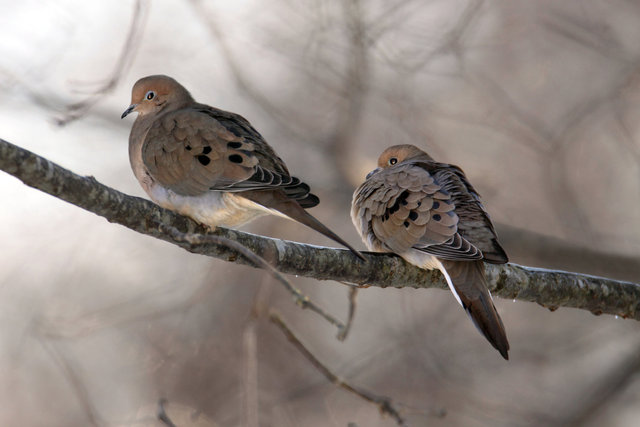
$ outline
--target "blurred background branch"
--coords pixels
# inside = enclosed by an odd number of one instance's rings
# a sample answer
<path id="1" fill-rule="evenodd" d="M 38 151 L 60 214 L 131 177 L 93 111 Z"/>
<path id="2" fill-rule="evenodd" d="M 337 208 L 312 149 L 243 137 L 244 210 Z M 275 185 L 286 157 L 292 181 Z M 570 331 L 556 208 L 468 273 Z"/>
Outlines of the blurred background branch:
<path id="1" fill-rule="evenodd" d="M 96 104 L 107 94 L 115 90 L 118 84 L 131 65 L 140 44 L 141 38 L 145 28 L 148 15 L 149 4 L 149 0 L 136 0 L 132 19 L 129 28 L 127 37 L 124 45 L 121 50 L 113 70 L 109 77 L 103 82 L 94 82 L 88 81 L 78 82 L 74 82 L 74 86 L 84 86 L 85 89 L 74 89 L 80 93 L 87 93 L 86 87 L 91 86 L 98 86 L 97 88 L 89 90 L 90 94 L 85 99 L 73 103 L 65 107 L 65 108 L 54 121 L 60 126 L 64 126 L 84 116 L 90 108 Z"/>

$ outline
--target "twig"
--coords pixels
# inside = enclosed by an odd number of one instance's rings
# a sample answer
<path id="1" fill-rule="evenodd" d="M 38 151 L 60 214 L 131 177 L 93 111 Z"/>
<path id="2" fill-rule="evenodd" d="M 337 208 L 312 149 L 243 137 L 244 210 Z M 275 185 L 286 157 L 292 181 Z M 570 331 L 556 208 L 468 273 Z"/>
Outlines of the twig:
<path id="1" fill-rule="evenodd" d="M 141 233 L 175 244 L 189 251 L 241 264 L 256 265 L 227 246 L 212 244 L 194 245 L 184 241 L 179 241 L 162 229 L 162 225 L 173 227 L 181 233 L 197 233 L 223 237 L 238 243 L 257 255 L 273 263 L 273 268 L 281 273 L 300 275 L 321 280 L 343 281 L 361 285 L 384 287 L 447 288 L 439 272 L 422 270 L 391 254 L 365 252 L 366 264 L 347 250 L 313 246 L 260 236 L 220 227 L 212 231 L 188 218 L 162 208 L 146 200 L 124 194 L 97 182 L 94 178 L 80 176 L 26 150 L 0 139 L 0 168 L 22 180 L 26 184 Z M 640 320 L 640 284 L 562 271 L 539 269 L 512 264 L 500 265 L 486 264 L 489 287 L 493 294 L 504 298 L 535 302 L 552 310 L 562 306 L 588 310 L 597 315 L 605 313 Z"/>
<path id="2" fill-rule="evenodd" d="M 180 232 L 174 227 L 161 224 L 159 228 L 170 235 L 177 241 L 186 242 L 194 246 L 206 244 L 213 244 L 225 246 L 235 251 L 247 259 L 255 267 L 265 269 L 293 295 L 295 303 L 303 309 L 308 309 L 318 314 L 341 331 L 345 329 L 345 325 L 340 321 L 312 302 L 309 297 L 303 294 L 296 288 L 268 262 L 263 258 L 257 255 L 246 247 L 235 241 L 219 236 L 199 234 L 189 234 Z"/>
<path id="3" fill-rule="evenodd" d="M 356 298 L 358 291 L 359 287 L 352 285 L 346 285 L 350 287 L 349 288 L 349 296 L 348 294 L 349 307 L 346 324 L 345 324 L 344 328 L 339 331 L 337 338 L 341 341 L 345 340 L 350 330 L 353 320 L 355 314 L 356 302 Z"/>
<path id="4" fill-rule="evenodd" d="M 338 377 L 327 367 L 314 356 L 311 351 L 307 349 L 289 328 L 278 314 L 270 313 L 270 319 L 284 334 L 287 338 L 306 359 L 332 383 L 361 398 L 376 405 L 382 414 L 386 414 L 392 417 L 399 426 L 406 426 L 404 419 L 398 411 L 394 407 L 391 399 L 377 395 L 351 385 Z"/>
<path id="5" fill-rule="evenodd" d="M 159 400 L 158 405 L 157 416 L 158 420 L 162 422 L 164 424 L 169 427 L 177 427 L 172 421 L 166 413 L 164 405 L 167 403 L 167 399 L 163 398 Z"/>

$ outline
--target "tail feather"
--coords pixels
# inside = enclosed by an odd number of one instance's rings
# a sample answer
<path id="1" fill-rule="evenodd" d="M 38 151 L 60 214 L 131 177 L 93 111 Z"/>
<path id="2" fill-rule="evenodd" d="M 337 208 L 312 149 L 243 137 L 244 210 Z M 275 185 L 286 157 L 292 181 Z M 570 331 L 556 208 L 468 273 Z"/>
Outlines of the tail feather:
<path id="1" fill-rule="evenodd" d="M 282 191 L 247 191 L 240 194 L 244 197 L 265 207 L 276 210 L 286 216 L 307 226 L 346 247 L 359 258 L 366 261 L 365 257 L 358 251 L 310 214 L 296 201 L 288 198 Z"/>
<path id="2" fill-rule="evenodd" d="M 452 261 L 440 260 L 441 267 L 446 271 L 445 276 L 456 297 L 468 314 L 476 327 L 507 361 L 509 345 L 503 323 L 494 305 L 489 291 L 482 261 Z"/>

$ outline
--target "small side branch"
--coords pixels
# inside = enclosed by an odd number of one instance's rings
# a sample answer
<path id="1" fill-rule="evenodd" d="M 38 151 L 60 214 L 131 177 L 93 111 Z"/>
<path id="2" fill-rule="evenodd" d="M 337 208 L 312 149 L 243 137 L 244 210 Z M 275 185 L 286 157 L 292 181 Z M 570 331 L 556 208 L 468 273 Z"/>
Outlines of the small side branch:
<path id="1" fill-rule="evenodd" d="M 257 268 L 261 268 L 266 270 L 292 294 L 297 305 L 304 309 L 308 309 L 318 314 L 331 324 L 337 328 L 340 335 L 348 328 L 340 321 L 310 300 L 308 296 L 302 294 L 300 290 L 295 287 L 268 262 L 237 242 L 231 240 L 223 237 L 213 235 L 193 234 L 182 233 L 176 229 L 172 227 L 161 225 L 161 228 L 173 237 L 177 241 L 186 242 L 192 245 L 213 244 L 226 246 L 244 257 Z"/>
<path id="2" fill-rule="evenodd" d="M 351 328 L 355 314 L 356 304 L 356 299 L 359 288 L 353 285 L 349 285 L 349 292 L 348 299 L 349 305 L 346 324 L 339 331 L 337 338 L 338 340 L 343 341 L 345 340 Z"/>
<path id="3" fill-rule="evenodd" d="M 165 408 L 167 401 L 167 400 L 163 398 L 158 401 L 157 418 L 158 420 L 168 427 L 177 427 L 170 418 L 167 414 Z"/>
<path id="4" fill-rule="evenodd" d="M 0 139 L 0 168 L 31 186 L 133 230 L 177 245 L 189 251 L 236 263 L 254 266 L 253 262 L 229 247 L 212 242 L 195 244 L 166 232 L 168 225 L 181 233 L 217 236 L 236 242 L 266 261 L 281 273 L 300 275 L 321 280 L 333 280 L 356 284 L 382 287 L 447 288 L 445 283 L 438 271 L 424 271 L 391 254 L 365 253 L 368 262 L 362 262 L 347 250 L 307 245 L 221 228 L 211 231 L 190 219 L 162 208 L 145 199 L 129 196 L 97 182 L 94 178 L 79 176 L 35 154 Z M 640 284 L 568 272 L 538 269 L 512 264 L 486 266 L 489 283 L 493 294 L 504 298 L 535 302 L 552 310 L 561 307 L 572 307 L 588 310 L 597 315 L 605 313 L 640 320 Z"/>
<path id="5" fill-rule="evenodd" d="M 270 319 L 283 333 L 287 338 L 306 359 L 332 383 L 361 398 L 378 406 L 381 413 L 392 417 L 399 426 L 406 426 L 404 419 L 398 411 L 394 407 L 391 399 L 377 395 L 351 385 L 338 377 L 327 367 L 315 357 L 313 353 L 307 349 L 289 328 L 278 314 L 272 312 Z"/>

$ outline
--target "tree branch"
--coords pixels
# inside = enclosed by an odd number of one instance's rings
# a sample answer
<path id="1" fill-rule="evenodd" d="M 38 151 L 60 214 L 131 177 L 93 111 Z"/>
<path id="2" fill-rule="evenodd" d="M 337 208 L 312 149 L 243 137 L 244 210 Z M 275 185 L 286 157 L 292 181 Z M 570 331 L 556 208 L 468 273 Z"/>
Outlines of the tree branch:
<path id="1" fill-rule="evenodd" d="M 209 242 L 190 242 L 166 232 L 168 225 L 182 233 L 210 234 L 237 242 L 269 262 L 277 270 L 283 273 L 300 275 L 322 280 L 336 280 L 362 285 L 384 287 L 447 288 L 439 272 L 422 270 L 391 254 L 365 253 L 368 262 L 362 262 L 347 250 L 308 245 L 221 228 L 212 231 L 190 219 L 160 207 L 147 200 L 127 195 L 97 182 L 93 177 L 82 177 L 26 150 L 0 139 L 0 168 L 31 186 L 133 230 L 177 245 L 188 251 L 232 262 L 254 266 L 253 262 L 230 247 Z M 488 278 L 493 294 L 504 298 L 535 302 L 552 310 L 562 307 L 573 307 L 588 310 L 597 315 L 604 313 L 640 320 L 640 285 L 633 283 L 573 273 L 532 268 L 513 264 L 501 265 L 486 265 Z"/>

